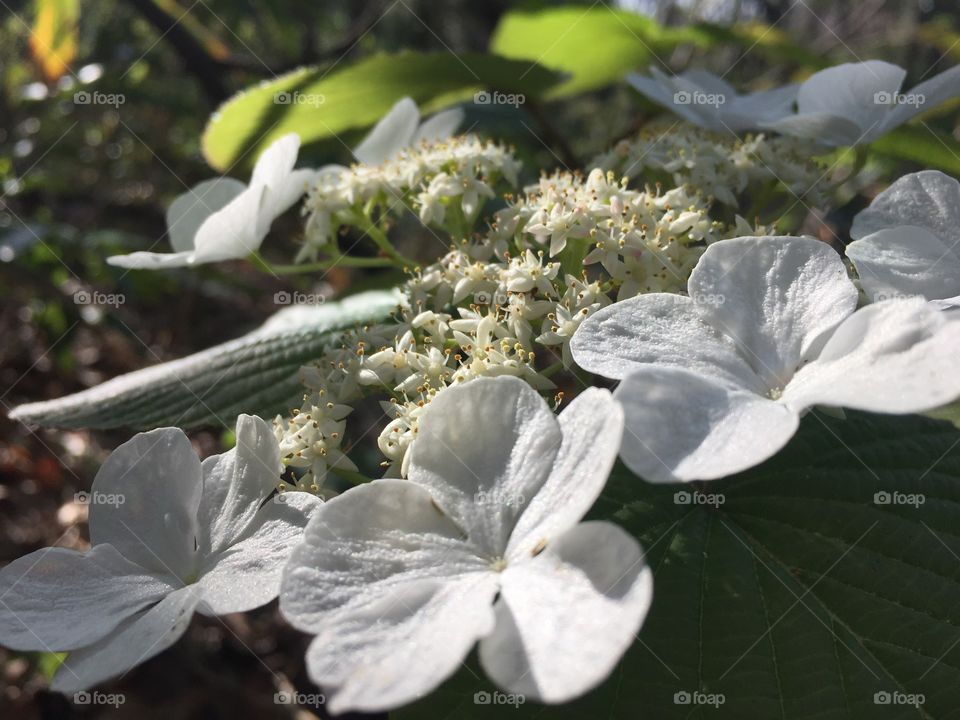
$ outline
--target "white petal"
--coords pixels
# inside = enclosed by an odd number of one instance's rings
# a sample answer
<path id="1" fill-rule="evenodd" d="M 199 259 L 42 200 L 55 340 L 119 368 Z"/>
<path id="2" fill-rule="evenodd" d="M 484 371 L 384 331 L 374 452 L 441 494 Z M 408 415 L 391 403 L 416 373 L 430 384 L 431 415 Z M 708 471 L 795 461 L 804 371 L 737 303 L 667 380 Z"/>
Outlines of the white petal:
<path id="1" fill-rule="evenodd" d="M 950 246 L 960 238 L 960 182 L 944 173 L 932 169 L 902 176 L 873 199 L 869 207 L 859 213 L 854 219 L 850 235 L 856 240 L 878 231 L 898 226 L 908 225 L 926 228 Z"/>
<path id="2" fill-rule="evenodd" d="M 752 393 L 725 387 L 715 381 L 691 372 L 670 368 L 650 367 L 628 376 L 617 389 L 614 397 L 624 405 L 625 421 L 621 457 L 625 464 L 644 480 L 658 483 L 717 479 L 751 467 L 770 457 L 785 445 L 794 434 L 799 422 L 799 415 L 782 404 Z"/>
<path id="3" fill-rule="evenodd" d="M 380 480 L 352 489 L 316 509 L 301 543 L 293 552 L 282 576 L 281 611 L 298 628 L 318 634 L 306 657 L 311 678 L 325 689 L 332 713 L 350 708 L 377 711 L 403 704 L 431 691 L 456 669 L 476 640 L 493 628 L 492 600 L 497 588 L 497 577 L 488 567 L 493 558 L 479 558 L 451 520 L 441 513 L 427 490 L 411 481 Z"/>
<path id="4" fill-rule="evenodd" d="M 201 598 L 197 586 L 188 586 L 170 594 L 154 606 L 123 622 L 110 635 L 96 643 L 70 653 L 57 672 L 51 685 L 51 689 L 65 694 L 71 694 L 94 686 L 108 679 L 121 674 L 155 656 L 175 643 L 188 627 L 194 611 Z"/>
<path id="5" fill-rule="evenodd" d="M 279 188 L 292 172 L 296 161 L 300 145 L 300 137 L 295 133 L 288 133 L 275 141 L 261 153 L 253 170 L 250 183 L 250 188 L 260 188 L 264 187 Z"/>
<path id="6" fill-rule="evenodd" d="M 867 132 L 868 137 L 881 134 L 881 122 L 887 111 L 885 106 L 876 100 L 878 92 L 892 96 L 898 93 L 906 74 L 905 70 L 895 65 L 880 60 L 871 60 L 866 62 L 841 64 L 815 73 L 802 84 L 797 95 L 798 114 L 803 115 L 811 113 L 829 113 L 853 122 L 862 133 Z"/>
<path id="7" fill-rule="evenodd" d="M 354 149 L 353 154 L 359 162 L 373 165 L 381 163 L 389 159 L 411 143 L 419 123 L 419 111 L 415 102 L 410 97 L 403 97 L 391 109 L 373 128 L 360 144 Z"/>
<path id="8" fill-rule="evenodd" d="M 701 126 L 724 134 L 732 132 L 732 128 L 727 127 L 723 116 L 727 103 L 731 103 L 736 94 L 732 86 L 713 74 L 706 71 L 691 70 L 674 77 L 662 76 L 661 82 L 667 82 L 672 89 L 671 98 L 671 107 L 680 115 L 679 108 L 685 107 L 698 118 L 695 123 Z M 717 95 L 716 102 L 709 102 L 705 95 Z M 654 75 L 661 74 L 656 69 L 652 68 Z"/>
<path id="9" fill-rule="evenodd" d="M 128 254 L 108 257 L 107 261 L 108 265 L 133 269 L 162 269 L 178 267 L 183 267 L 194 264 L 196 255 L 195 251 L 188 251 L 173 253 L 159 253 L 142 251 Z"/>
<path id="10" fill-rule="evenodd" d="M 912 102 L 900 102 L 890 111 L 884 121 L 883 126 L 884 131 L 894 128 L 906 122 L 913 117 L 934 108 L 947 100 L 960 96 L 960 66 L 955 66 L 915 86 L 906 94 Z"/>
<path id="11" fill-rule="evenodd" d="M 41 549 L 11 562 L 0 571 L 0 645 L 14 649 L 35 651 L 70 650 L 95 642 L 109 633 L 121 621 L 170 592 L 173 587 L 122 557 L 114 547 L 103 544 L 83 553 L 56 547 Z"/>
<path id="12" fill-rule="evenodd" d="M 328 709 L 335 714 L 350 709 L 369 712 L 385 711 L 426 696 L 457 670 L 477 640 L 493 629 L 493 600 L 498 587 L 498 575 L 490 572 L 465 576 L 446 582 L 426 580 L 401 586 L 378 598 L 363 614 L 341 619 L 316 637 L 309 647 L 306 657 L 308 675 L 326 691 Z"/>
<path id="13" fill-rule="evenodd" d="M 200 462 L 185 434 L 176 428 L 162 428 L 137 435 L 116 449 L 106 460 L 94 480 L 89 515 L 91 544 L 110 543 L 128 559 L 153 572 L 172 575 L 184 580 L 194 572 L 196 558 L 194 545 L 197 532 L 196 514 L 202 490 Z M 118 500 L 117 504 L 109 503 L 110 499 Z"/>
<path id="14" fill-rule="evenodd" d="M 852 120 L 827 112 L 812 112 L 793 115 L 787 115 L 772 121 L 763 121 L 757 124 L 763 128 L 774 130 L 783 134 L 812 140 L 821 145 L 832 146 L 850 146 L 867 141 L 866 133 Z"/>
<path id="15" fill-rule="evenodd" d="M 209 557 L 201 569 L 198 584 L 202 587 L 204 604 L 200 609 L 203 614 L 219 615 L 250 610 L 268 603 L 279 594 L 282 571 L 285 563 L 296 544 L 302 539 L 304 528 L 310 516 L 321 504 L 318 498 L 305 492 L 292 491 L 276 496 L 257 512 L 243 537 L 222 552 Z"/>
<path id="16" fill-rule="evenodd" d="M 705 299 L 697 305 L 705 319 L 734 339 L 745 359 L 770 388 L 782 388 L 799 365 L 818 351 L 829 332 L 856 308 L 858 294 L 839 255 L 829 246 L 811 238 L 785 236 L 781 237 L 745 237 L 717 242 L 707 249 L 692 273 L 688 284 L 690 297 Z"/>
<path id="17" fill-rule="evenodd" d="M 627 82 L 650 100 L 670 110 L 681 117 L 692 123 L 702 127 L 710 127 L 708 121 L 698 113 L 693 105 L 687 104 L 682 104 L 675 102 L 675 90 L 670 79 L 663 76 L 667 85 L 660 81 L 637 74 L 626 75 Z"/>
<path id="18" fill-rule="evenodd" d="M 279 447 L 271 427 L 258 417 L 240 414 L 236 426 L 236 446 L 228 452 L 207 458 L 202 464 L 203 478 L 203 492 L 198 510 L 198 551 L 203 554 L 220 553 L 245 535 L 248 527 L 266 497 L 274 491 L 279 483 L 280 467 Z"/>
<path id="19" fill-rule="evenodd" d="M 475 544 L 494 556 L 503 554 L 517 518 L 547 479 L 562 442 L 561 432 L 556 418 L 539 394 L 525 382 L 513 377 L 479 378 L 444 390 L 427 406 L 419 422 L 418 440 L 412 445 L 408 475 L 409 479 L 429 489 L 438 504 Z"/>
<path id="20" fill-rule="evenodd" d="M 756 128 L 765 122 L 774 122 L 791 114 L 800 85 L 792 84 L 769 90 L 728 98 L 727 104 L 720 109 L 725 124 L 732 130 L 736 131 Z"/>
<path id="21" fill-rule="evenodd" d="M 308 169 L 301 169 L 290 172 L 277 186 L 268 186 L 263 195 L 258 216 L 257 232 L 261 237 L 266 235 L 275 219 L 291 207 L 305 194 L 317 175 L 314 170 Z"/>
<path id="22" fill-rule="evenodd" d="M 267 188 L 261 185 L 250 186 L 224 207 L 206 219 L 200 227 L 195 237 L 195 256 L 193 262 L 204 263 L 243 258 L 259 249 L 266 231 L 260 232 L 258 221 L 261 203 Z"/>
<path id="23" fill-rule="evenodd" d="M 174 253 L 139 252 L 107 258 L 108 264 L 133 269 L 165 269 L 246 256 L 250 251 L 245 248 L 252 244 L 249 239 L 243 240 L 244 248 L 222 250 L 214 235 L 214 230 L 221 234 L 233 233 L 236 237 L 247 238 L 255 225 L 256 207 L 248 207 L 252 197 L 244 184 L 234 179 L 225 177 L 202 182 L 187 192 L 178 196 L 169 207 L 166 214 L 167 227 Z M 224 216 L 220 213 L 232 204 L 233 209 Z M 198 243 L 203 244 L 203 251 L 197 252 Z M 235 202 L 240 195 L 244 198 L 242 203 Z M 244 223 L 254 223 L 248 227 L 241 227 Z M 205 227 L 202 237 L 199 231 Z"/>
<path id="24" fill-rule="evenodd" d="M 601 309 L 583 321 L 571 340 L 570 347 L 574 359 L 581 368 L 614 379 L 622 379 L 634 371 L 652 363 L 685 368 L 720 380 L 727 384 L 760 390 L 760 380 L 749 364 L 738 352 L 732 339 L 704 321 L 691 298 L 669 293 L 652 293 L 618 302 Z"/>
<path id="25" fill-rule="evenodd" d="M 841 325 L 826 344 L 820 357 L 800 370 L 787 387 L 782 400 L 798 409 L 818 404 L 832 405 L 883 413 L 910 413 L 928 410 L 951 402 L 960 396 L 960 323 L 949 321 L 948 315 L 918 299 L 885 301 L 862 308 Z"/>
<path id="26" fill-rule="evenodd" d="M 606 389 L 590 388 L 576 397 L 560 414 L 559 422 L 563 438 L 561 447 L 547 481 L 527 506 L 516 525 L 507 550 L 507 557 L 526 556 L 543 540 L 549 540 L 572 527 L 587 513 L 603 489 L 619 451 L 623 429 L 623 411 Z"/>
<path id="27" fill-rule="evenodd" d="M 455 133 L 464 120 L 465 114 L 462 108 L 457 107 L 440 112 L 423 122 L 417 131 L 412 141 L 415 145 L 421 141 L 433 142 L 447 139 Z"/>
<path id="28" fill-rule="evenodd" d="M 618 527 L 606 522 L 587 522 L 574 527 L 532 560 L 510 567 L 503 573 L 501 595 L 496 605 L 496 625 L 494 631 L 480 642 L 480 660 L 488 675 L 503 689 L 545 703 L 566 702 L 590 690 L 605 679 L 634 640 L 651 604 L 653 579 L 638 542 Z"/>
<path id="29" fill-rule="evenodd" d="M 725 101 L 729 102 L 736 94 L 736 89 L 722 78 L 707 70 L 698 68 L 694 68 L 681 73 L 677 78 L 688 81 L 698 88 L 708 93 L 720 95 L 724 96 Z"/>
<path id="30" fill-rule="evenodd" d="M 351 489 L 316 509 L 300 543 L 293 551 L 283 573 L 280 607 L 287 619 L 298 628 L 315 633 L 345 617 L 365 617 L 380 600 L 408 584 L 434 584 L 467 574 L 485 571 L 489 562 L 478 557 L 455 524 L 439 510 L 427 489 L 408 481 L 388 479 L 375 481 Z"/>
<path id="31" fill-rule="evenodd" d="M 866 294 L 873 301 L 909 296 L 921 296 L 929 300 L 948 298 L 960 294 L 960 256 L 952 252 L 938 237 L 922 227 L 903 226 L 878 231 L 852 243 L 847 248 L 847 254 L 856 267 Z"/>
<path id="32" fill-rule="evenodd" d="M 952 312 L 959 308 L 960 308 L 960 295 L 954 297 L 930 301 L 930 306 L 942 311 L 951 311 L 950 317 L 954 318 L 959 316 Z"/>
<path id="33" fill-rule="evenodd" d="M 228 176 L 200 182 L 188 191 L 175 198 L 166 212 L 166 223 L 171 245 L 176 253 L 194 250 L 194 238 L 201 224 L 212 214 L 225 206 L 247 187 L 241 182 Z"/>

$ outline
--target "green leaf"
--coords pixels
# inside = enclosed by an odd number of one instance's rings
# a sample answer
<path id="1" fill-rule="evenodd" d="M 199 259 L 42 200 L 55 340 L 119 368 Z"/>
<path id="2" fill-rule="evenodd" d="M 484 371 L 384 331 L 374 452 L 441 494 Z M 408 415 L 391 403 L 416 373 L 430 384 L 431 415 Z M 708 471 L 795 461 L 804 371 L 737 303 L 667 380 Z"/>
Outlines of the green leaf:
<path id="1" fill-rule="evenodd" d="M 203 134 L 202 144 L 205 157 L 212 167 L 224 171 L 242 159 L 247 165 L 271 142 L 289 132 L 298 132 L 303 143 L 308 144 L 374 125 L 402 96 L 410 96 L 419 104 L 435 109 L 438 104 L 469 96 L 475 89 L 487 87 L 509 93 L 520 93 L 534 97 L 560 80 L 558 75 L 533 63 L 477 54 L 457 56 L 444 52 L 425 53 L 404 52 L 397 54 L 379 54 L 355 63 L 332 68 L 306 67 L 253 87 L 231 98 L 213 115 Z"/>
<path id="2" fill-rule="evenodd" d="M 956 427 L 960 428 L 960 402 L 954 402 L 954 403 L 923 413 L 932 418 L 943 420 L 953 423 Z"/>
<path id="3" fill-rule="evenodd" d="M 679 45 L 688 44 L 704 49 L 732 45 L 779 62 L 788 61 L 810 68 L 820 68 L 826 66 L 826 59 L 792 42 L 786 33 L 762 23 L 747 23 L 731 27 L 701 23 L 689 26 L 663 27 L 647 16 L 596 4 L 589 7 L 565 7 L 536 10 L 514 10 L 503 16 L 491 40 L 491 51 L 505 57 L 524 59 L 570 74 L 570 79 L 550 90 L 548 97 L 553 98 L 581 93 L 618 82 L 630 71 L 646 72 L 650 63 L 664 68 L 664 62 L 657 58 L 665 58 Z"/>
<path id="4" fill-rule="evenodd" d="M 657 51 L 655 37 L 663 31 L 653 19 L 630 12 L 604 7 L 566 7 L 532 11 L 516 10 L 503 15 L 491 39 L 490 51 L 508 58 L 517 58 L 569 73 L 570 79 L 550 91 L 549 98 L 572 95 L 618 82 L 627 72 L 645 69 Z"/>
<path id="5" fill-rule="evenodd" d="M 901 126 L 872 143 L 870 147 L 872 151 L 901 160 L 909 160 L 927 169 L 938 169 L 953 175 L 960 175 L 960 143 L 948 134 L 935 129 L 921 121 L 921 123 Z"/>
<path id="6" fill-rule="evenodd" d="M 36 654 L 37 667 L 41 674 L 49 681 L 51 680 L 67 656 L 67 653 L 63 653 L 45 652 Z"/>
<path id="7" fill-rule="evenodd" d="M 21 405 L 9 413 L 12 419 L 48 427 L 103 429 L 121 427 L 143 429 L 172 425 L 184 428 L 216 424 L 231 429 L 236 416 L 243 412 L 268 416 L 290 407 L 303 394 L 297 375 L 302 365 L 316 359 L 339 339 L 344 331 L 366 323 L 385 320 L 397 305 L 398 295 L 393 291 L 370 291 L 322 305 L 295 305 L 279 311 L 259 328 L 239 338 L 178 360 L 138 370 L 76 394 L 54 400 Z"/>
<path id="8" fill-rule="evenodd" d="M 474 662 L 431 697 L 394 715 L 408 720 L 430 717 L 485 718 L 490 717 L 597 718 L 834 720 L 955 717 L 960 706 L 960 432 L 951 425 L 918 416 L 894 417 L 850 412 L 846 421 L 810 413 L 790 446 L 764 465 L 722 481 L 692 485 L 649 486 L 619 466 L 590 515 L 615 521 L 639 537 L 655 574 L 653 606 L 637 641 L 605 684 L 572 704 L 548 709 L 529 703 L 519 709 L 474 704 L 474 692 L 493 690 Z M 723 704 L 677 704 L 677 693 L 723 694 Z M 723 494 L 723 503 L 677 502 L 676 494 L 693 492 Z M 921 705 L 874 702 L 923 695 Z M 897 492 L 896 503 L 882 503 Z"/>

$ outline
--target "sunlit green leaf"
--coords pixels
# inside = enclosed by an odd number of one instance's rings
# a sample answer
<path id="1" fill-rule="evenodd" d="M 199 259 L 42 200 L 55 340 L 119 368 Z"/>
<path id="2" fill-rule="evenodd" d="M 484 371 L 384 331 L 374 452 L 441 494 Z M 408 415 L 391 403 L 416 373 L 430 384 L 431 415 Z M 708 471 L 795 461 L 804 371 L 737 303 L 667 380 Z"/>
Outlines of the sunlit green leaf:
<path id="1" fill-rule="evenodd" d="M 510 60 L 490 55 L 404 52 L 399 54 L 379 54 L 356 63 L 323 68 L 303 68 L 251 88 L 230 99 L 214 114 L 203 135 L 203 151 L 210 165 L 223 171 L 239 161 L 249 164 L 263 148 L 282 135 L 296 131 L 306 145 L 373 125 L 403 96 L 409 96 L 427 109 L 435 109 L 439 101 L 468 96 L 476 89 L 487 87 L 510 93 L 521 93 L 532 97 L 542 93 L 560 79 L 558 75 L 533 63 Z"/>

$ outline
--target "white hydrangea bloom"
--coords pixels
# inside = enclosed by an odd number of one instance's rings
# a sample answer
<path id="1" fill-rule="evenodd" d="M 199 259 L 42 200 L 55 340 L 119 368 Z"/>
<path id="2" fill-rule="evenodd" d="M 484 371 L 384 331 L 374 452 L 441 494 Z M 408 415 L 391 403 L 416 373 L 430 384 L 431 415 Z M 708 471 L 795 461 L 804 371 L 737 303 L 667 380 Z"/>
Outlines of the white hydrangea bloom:
<path id="1" fill-rule="evenodd" d="M 137 252 L 108 258 L 108 264 L 128 268 L 161 269 L 244 258 L 259 249 L 274 220 L 299 200 L 314 177 L 315 171 L 307 169 L 294 170 L 300 143 L 299 135 L 289 133 L 271 144 L 260 156 L 254 168 L 249 186 L 228 177 L 205 181 L 175 199 L 167 212 L 167 227 L 174 253 Z"/>
<path id="2" fill-rule="evenodd" d="M 761 122 L 761 126 L 830 146 L 843 146 L 869 143 L 916 116 L 960 94 L 960 66 L 956 66 L 917 85 L 907 93 L 900 90 L 907 73 L 903 68 L 883 61 L 871 60 L 863 62 L 843 64 L 819 71 L 802 83 L 797 94 L 797 112 L 777 120 Z"/>
<path id="3" fill-rule="evenodd" d="M 718 242 L 708 249 L 690 278 L 689 297 L 656 293 L 617 303 L 595 313 L 582 323 L 570 346 L 575 360 L 583 369 L 622 381 L 615 395 L 625 408 L 626 419 L 622 458 L 639 476 L 654 482 L 716 479 L 746 469 L 773 455 L 792 438 L 802 413 L 815 404 L 888 413 L 912 413 L 939 407 L 960 396 L 960 327 L 920 300 L 892 300 L 856 310 L 858 294 L 839 256 L 829 246 L 807 237 L 745 237 Z"/>
<path id="4" fill-rule="evenodd" d="M 422 139 L 415 145 L 400 149 L 378 165 L 357 164 L 349 168 L 328 168 L 319 174 L 309 193 L 304 207 L 308 215 L 306 244 L 298 256 L 298 261 L 314 256 L 333 241 L 340 225 L 356 224 L 362 227 L 365 219 L 377 213 L 398 215 L 410 208 L 417 212 L 425 224 L 441 225 L 458 213 L 469 226 L 475 220 L 485 199 L 494 197 L 493 187 L 501 180 L 515 186 L 520 165 L 505 147 L 470 135 L 461 137 Z"/>
<path id="5" fill-rule="evenodd" d="M 877 196 L 869 206 L 855 217 L 851 233 L 855 241 L 848 245 L 846 253 L 856 268 L 867 297 L 873 301 L 896 297 L 919 296 L 951 307 L 960 302 L 960 182 L 938 171 L 928 170 L 903 176 Z"/>
<path id="6" fill-rule="evenodd" d="M 809 144 L 797 138 L 752 134 L 739 137 L 687 125 L 678 125 L 660 121 L 647 124 L 634 138 L 623 140 L 593 160 L 593 165 L 649 182 L 650 177 L 666 180 L 733 207 L 740 207 L 739 199 L 748 191 L 758 191 L 768 183 L 776 183 L 808 204 L 817 204 L 822 200 L 823 188 L 830 175 L 811 156 Z"/>
<path id="7" fill-rule="evenodd" d="M 281 611 L 296 627 L 316 635 L 307 653 L 308 673 L 326 691 L 329 710 L 385 711 L 424 696 L 453 674 L 478 640 L 481 664 L 496 685 L 547 704 L 568 701 L 598 684 L 610 673 L 642 624 L 652 597 L 652 576 L 637 542 L 617 526 L 604 522 L 579 522 L 600 494 L 617 453 L 623 417 L 607 390 L 591 389 L 579 396 L 557 419 L 536 392 L 514 378 L 476 381 L 437 395 L 419 422 L 421 440 L 413 448 L 408 481 L 384 479 L 350 490 L 320 508 L 284 570 Z"/>
<path id="8" fill-rule="evenodd" d="M 261 606 L 277 596 L 282 565 L 319 501 L 306 493 L 287 493 L 281 502 L 263 502 L 276 489 L 280 464 L 277 445 L 268 425 L 258 418 L 241 415 L 236 426 L 237 447 L 201 462 L 183 432 L 169 427 L 137 435 L 111 454 L 95 478 L 91 493 L 89 522 L 92 548 L 84 553 L 55 547 L 36 551 L 7 565 L 0 573 L 0 644 L 17 650 L 70 652 L 51 683 L 54 689 L 68 694 L 83 690 L 130 669 L 171 646 L 184 633 L 195 610 L 208 616 L 242 612 Z"/>
<path id="9" fill-rule="evenodd" d="M 668 76 L 655 67 L 650 66 L 651 78 L 636 74 L 627 75 L 628 83 L 652 101 L 672 111 L 689 122 L 706 129 L 728 134 L 762 127 L 764 123 L 774 122 L 792 113 L 793 106 L 798 90 L 798 85 L 790 85 L 740 96 L 728 82 L 708 71 L 699 69 L 686 71 L 677 76 Z"/>
<path id="10" fill-rule="evenodd" d="M 366 393 L 386 392 L 390 402 L 381 402 L 389 421 L 377 440 L 390 476 L 406 476 L 410 449 L 417 439 L 417 419 L 425 407 L 448 387 L 486 377 L 513 376 L 544 392 L 556 388 L 549 375 L 572 362 L 568 345 L 581 321 L 616 297 L 623 298 L 650 291 L 684 292 L 689 274 L 707 244 L 747 227 L 740 219 L 733 228 L 711 220 L 702 201 L 682 188 L 654 192 L 629 189 L 613 175 L 596 169 L 586 177 L 568 172 L 544 177 L 497 215 L 487 237 L 460 240 L 434 264 L 411 271 L 397 322 L 364 329 L 362 342 L 355 339 L 325 353 L 315 367 L 304 369 L 304 379 L 311 390 L 325 393 L 326 402 L 348 405 Z M 281 445 L 297 452 L 296 465 L 324 471 L 333 468 L 319 450 L 330 449 L 329 434 L 321 446 L 296 437 L 297 423 L 277 421 Z M 581 277 L 561 272 L 561 260 L 571 253 L 583 255 L 592 277 L 584 270 Z M 558 254 L 548 258 L 547 246 Z M 337 428 L 341 442 L 346 429 Z M 317 476 L 303 480 L 319 484 Z"/>

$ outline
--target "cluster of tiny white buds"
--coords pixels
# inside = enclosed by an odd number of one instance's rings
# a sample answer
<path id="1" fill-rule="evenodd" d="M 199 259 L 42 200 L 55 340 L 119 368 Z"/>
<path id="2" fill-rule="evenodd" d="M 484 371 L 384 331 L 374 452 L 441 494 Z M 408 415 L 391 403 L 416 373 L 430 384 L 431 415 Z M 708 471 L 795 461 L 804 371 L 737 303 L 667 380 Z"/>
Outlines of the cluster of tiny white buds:
<path id="1" fill-rule="evenodd" d="M 608 151 L 593 159 L 595 166 L 647 180 L 654 178 L 679 186 L 684 186 L 706 197 L 735 208 L 748 189 L 753 195 L 773 183 L 813 205 L 821 200 L 821 193 L 828 182 L 824 167 L 810 156 L 808 145 L 795 137 L 748 134 L 743 137 L 715 132 L 685 123 L 654 122 L 645 126 L 637 136 L 621 141 Z"/>
<path id="2" fill-rule="evenodd" d="M 304 244 L 297 257 L 297 262 L 314 260 L 333 243 L 340 228 L 346 225 L 371 225 L 375 218 L 401 215 L 409 209 L 418 214 L 424 225 L 463 233 L 472 226 L 486 201 L 493 198 L 502 184 L 515 186 L 521 164 L 505 146 L 466 135 L 435 142 L 422 142 L 377 165 L 356 164 L 350 167 L 329 167 L 320 172 L 309 191 L 304 207 L 307 218 Z"/>
<path id="3" fill-rule="evenodd" d="M 611 302 L 645 292 L 685 292 L 687 278 L 706 247 L 714 241 L 753 230 L 740 218 L 731 226 L 711 219 L 706 197 L 682 187 L 633 189 L 624 177 L 597 168 L 587 175 L 561 171 L 544 177 L 517 196 L 503 194 L 507 206 L 495 214 L 486 235 L 458 236 L 446 253 L 430 266 L 411 268 L 395 321 L 367 328 L 330 350 L 302 375 L 312 394 L 281 431 L 287 465 L 305 468 L 319 485 L 320 474 L 339 468 L 356 469 L 340 451 L 346 414 L 323 415 L 316 396 L 324 392 L 335 408 L 343 408 L 361 396 L 380 393 L 388 422 L 377 440 L 388 476 L 405 476 L 411 444 L 416 440 L 419 417 L 435 396 L 449 386 L 482 377 L 516 376 L 545 393 L 553 392 L 557 407 L 563 398 L 550 376 L 572 365 L 568 343 L 586 318 Z M 318 213 L 328 192 L 343 199 L 330 201 L 330 209 L 366 197 L 362 186 L 377 172 L 404 193 L 416 186 L 424 222 L 442 222 L 452 207 L 449 198 L 460 198 L 456 211 L 462 218 L 474 211 L 468 192 L 490 197 L 475 184 L 496 173 L 515 181 L 516 162 L 499 147 L 470 137 L 414 148 L 378 169 L 354 168 L 321 191 L 315 188 L 309 206 Z M 470 180 L 455 176 L 469 167 Z"/>

